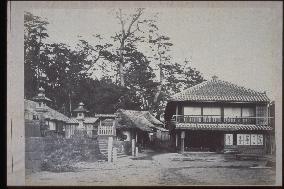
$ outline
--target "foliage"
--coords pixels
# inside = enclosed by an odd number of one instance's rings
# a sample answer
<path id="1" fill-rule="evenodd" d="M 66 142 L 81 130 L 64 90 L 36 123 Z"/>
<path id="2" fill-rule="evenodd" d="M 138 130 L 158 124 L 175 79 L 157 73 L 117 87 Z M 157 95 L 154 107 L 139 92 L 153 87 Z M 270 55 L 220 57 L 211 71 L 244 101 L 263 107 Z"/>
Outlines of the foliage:
<path id="1" fill-rule="evenodd" d="M 62 43 L 47 43 L 48 33 L 47 29 L 49 24 L 46 20 L 25 11 L 25 21 L 24 19 L 25 33 L 24 43 L 25 49 L 25 98 L 30 99 L 37 94 L 37 89 L 41 86 L 46 89 L 46 94 L 53 102 L 50 106 L 71 117 L 72 110 L 76 108 L 79 102 L 84 102 L 91 115 L 95 113 L 114 113 L 118 108 L 137 110 L 149 110 L 158 116 L 162 114 L 166 103 L 170 95 L 201 82 L 204 80 L 200 72 L 192 68 L 188 61 L 177 63 L 173 61 L 171 56 L 173 44 L 168 36 L 163 35 L 158 26 L 156 16 L 150 19 L 146 17 L 144 13 L 145 9 L 137 9 L 131 14 L 126 15 L 120 8 L 115 14 L 121 28 L 107 39 L 98 34 L 94 36 L 95 45 L 91 45 L 90 42 L 80 37 L 77 44 L 74 49 Z M 97 77 L 96 71 L 101 72 L 102 77 Z M 145 49 L 153 53 L 148 54 Z"/>
<path id="2" fill-rule="evenodd" d="M 89 138 L 78 137 L 74 137 L 70 139 L 60 138 L 45 138 L 45 150 L 44 157 L 42 162 L 41 169 L 44 171 L 61 172 L 74 171 L 76 170 L 75 163 L 82 161 L 91 161 L 93 162 L 102 159 L 104 159 L 103 155 L 99 153 L 99 146 L 97 141 Z"/>

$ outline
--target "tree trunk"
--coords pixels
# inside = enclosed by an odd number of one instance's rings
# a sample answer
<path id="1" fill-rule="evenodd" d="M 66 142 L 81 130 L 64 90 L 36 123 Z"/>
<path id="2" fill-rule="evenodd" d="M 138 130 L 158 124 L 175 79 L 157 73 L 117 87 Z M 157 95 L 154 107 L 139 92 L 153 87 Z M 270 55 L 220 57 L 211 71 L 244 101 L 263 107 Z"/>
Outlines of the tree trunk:
<path id="1" fill-rule="evenodd" d="M 39 33 L 39 37 L 38 52 L 38 56 L 37 71 L 37 89 L 39 89 L 40 85 L 40 67 L 39 69 L 40 65 L 40 52 L 41 38 L 41 31 L 42 33 L 41 29 Z"/>
<path id="2" fill-rule="evenodd" d="M 155 105 L 158 101 L 158 97 L 160 96 L 162 89 L 163 82 L 164 78 L 162 67 L 162 62 L 161 55 L 159 52 L 160 65 L 159 63 L 160 78 L 160 84 L 157 88 L 157 93 L 155 95 L 154 99 L 154 103 Z"/>
<path id="3" fill-rule="evenodd" d="M 71 93 L 70 90 L 68 95 L 69 97 L 69 114 L 71 118 L 72 115 L 72 102 L 71 97 Z"/>
<path id="4" fill-rule="evenodd" d="M 121 43 L 120 50 L 120 58 L 119 65 L 119 69 L 120 83 L 123 88 L 125 86 L 124 75 L 124 69 L 123 71 L 124 65 L 123 53 L 124 45 L 124 40 L 123 38 Z"/>

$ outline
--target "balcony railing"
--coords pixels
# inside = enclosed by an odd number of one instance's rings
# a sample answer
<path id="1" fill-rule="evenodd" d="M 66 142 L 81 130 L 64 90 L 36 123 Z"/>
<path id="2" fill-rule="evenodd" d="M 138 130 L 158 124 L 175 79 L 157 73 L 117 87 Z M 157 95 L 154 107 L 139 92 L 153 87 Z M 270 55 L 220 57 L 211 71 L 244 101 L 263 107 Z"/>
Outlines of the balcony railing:
<path id="1" fill-rule="evenodd" d="M 202 115 L 204 116 L 196 115 L 174 115 L 172 120 L 177 122 L 180 123 L 220 123 L 239 124 L 269 124 L 269 121 L 271 117 L 223 117 L 219 115 Z"/>

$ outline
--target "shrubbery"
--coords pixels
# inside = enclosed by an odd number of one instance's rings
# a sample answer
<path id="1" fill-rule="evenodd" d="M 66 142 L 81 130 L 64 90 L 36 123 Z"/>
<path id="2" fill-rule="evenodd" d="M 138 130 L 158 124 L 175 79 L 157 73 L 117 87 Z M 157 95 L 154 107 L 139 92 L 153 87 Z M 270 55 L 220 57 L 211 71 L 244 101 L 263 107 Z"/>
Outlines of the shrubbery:
<path id="1" fill-rule="evenodd" d="M 96 139 L 87 138 L 83 137 L 75 137 L 70 139 L 60 138 L 45 138 L 45 150 L 44 159 L 42 163 L 41 170 L 45 171 L 60 172 L 71 171 L 75 171 L 77 167 L 74 167 L 74 164 L 81 161 L 96 161 L 100 159 L 104 159 L 104 156 L 100 152 L 98 145 L 98 143 Z"/>

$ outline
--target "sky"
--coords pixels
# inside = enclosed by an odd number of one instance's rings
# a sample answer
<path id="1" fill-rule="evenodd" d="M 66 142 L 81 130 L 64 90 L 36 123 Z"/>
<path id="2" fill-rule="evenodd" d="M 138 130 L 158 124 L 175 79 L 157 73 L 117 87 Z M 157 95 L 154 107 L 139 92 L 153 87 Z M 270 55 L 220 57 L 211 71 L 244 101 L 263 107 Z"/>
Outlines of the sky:
<path id="1" fill-rule="evenodd" d="M 227 81 L 262 92 L 266 91 L 268 96 L 271 100 L 275 99 L 276 94 L 281 86 L 282 62 L 282 8 L 273 6 L 251 6 L 247 7 L 243 6 L 228 6 L 220 7 L 200 7 L 146 8 L 144 16 L 149 17 L 158 12 L 158 26 L 163 33 L 171 38 L 173 45 L 171 54 L 174 62 L 181 62 L 186 58 L 191 60 L 191 66 L 200 71 L 208 81 L 213 75 L 217 75 L 219 79 Z M 69 45 L 74 46 L 78 40 L 78 35 L 91 42 L 94 41 L 92 34 L 101 34 L 106 37 L 112 35 L 119 30 L 120 26 L 114 16 L 113 12 L 113 8 L 100 8 L 76 9 L 35 9 L 27 10 L 38 16 L 47 18 L 50 23 L 48 26 L 49 42 L 61 42 Z M 132 11 L 132 9 L 124 9 L 124 11 Z"/>

